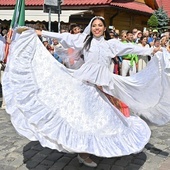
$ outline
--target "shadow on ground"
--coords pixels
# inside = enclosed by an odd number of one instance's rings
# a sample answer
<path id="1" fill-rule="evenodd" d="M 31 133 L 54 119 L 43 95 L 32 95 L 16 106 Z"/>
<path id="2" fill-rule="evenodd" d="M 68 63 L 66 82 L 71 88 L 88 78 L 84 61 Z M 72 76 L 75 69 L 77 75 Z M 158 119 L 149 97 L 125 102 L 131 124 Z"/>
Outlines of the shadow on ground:
<path id="1" fill-rule="evenodd" d="M 54 150 L 47 148 L 43 148 L 40 144 L 39 142 L 29 142 L 23 149 L 24 163 L 29 170 L 139 170 L 145 162 L 147 158 L 146 154 L 143 152 L 126 156 L 113 158 L 102 158 L 94 156 L 90 157 L 99 165 L 95 168 L 93 168 L 87 167 L 79 163 L 77 159 L 77 154 L 62 153 L 57 151 L 58 150 Z M 157 150 L 158 152 L 158 149 L 154 148 L 155 147 L 150 144 L 146 145 L 146 147 L 151 151 Z"/>

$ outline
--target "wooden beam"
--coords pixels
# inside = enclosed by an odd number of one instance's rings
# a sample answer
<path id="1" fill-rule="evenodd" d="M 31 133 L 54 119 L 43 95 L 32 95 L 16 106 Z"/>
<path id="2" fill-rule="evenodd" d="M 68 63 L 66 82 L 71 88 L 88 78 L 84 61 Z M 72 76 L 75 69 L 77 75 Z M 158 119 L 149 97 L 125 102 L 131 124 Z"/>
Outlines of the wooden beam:
<path id="1" fill-rule="evenodd" d="M 152 8 L 153 10 L 157 10 L 159 7 L 156 0 L 144 0 L 145 4 Z"/>

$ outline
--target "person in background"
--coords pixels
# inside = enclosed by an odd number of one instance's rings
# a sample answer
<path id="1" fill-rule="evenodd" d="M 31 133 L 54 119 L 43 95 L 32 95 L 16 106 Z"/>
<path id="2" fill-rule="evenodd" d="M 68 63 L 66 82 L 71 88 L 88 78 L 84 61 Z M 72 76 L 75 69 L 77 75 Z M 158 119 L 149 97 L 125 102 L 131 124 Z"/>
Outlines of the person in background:
<path id="1" fill-rule="evenodd" d="M 147 55 L 138 55 L 138 63 L 137 72 L 138 72 L 145 68 L 149 60 L 149 56 Z M 147 44 L 147 40 L 148 41 L 146 36 L 142 36 L 139 41 L 138 45 L 143 47 L 146 48 L 150 48 L 149 44 Z"/>
<path id="2" fill-rule="evenodd" d="M 119 29 L 115 29 L 115 38 L 119 39 L 120 33 Z"/>
<path id="3" fill-rule="evenodd" d="M 121 33 L 120 41 L 122 42 L 126 42 L 127 36 L 127 34 L 128 30 L 122 30 Z"/>
<path id="4" fill-rule="evenodd" d="M 65 62 L 66 67 L 73 69 L 77 69 L 81 67 L 82 65 L 83 63 L 84 65 L 83 55 L 78 51 L 73 48 L 75 47 L 70 47 L 72 48 L 68 48 L 67 52 L 67 56 L 70 57 L 66 59 Z M 70 27 L 70 33 L 73 34 L 78 34 L 82 32 L 82 31 L 81 27 L 77 24 L 72 24 Z"/>
<path id="5" fill-rule="evenodd" d="M 160 41 L 161 48 L 162 47 L 166 48 L 167 46 L 168 39 L 167 39 L 166 35 L 162 35 Z"/>
<path id="6" fill-rule="evenodd" d="M 168 40 L 166 35 L 163 35 L 160 40 L 160 44 L 162 48 L 165 48 L 170 52 L 169 40 Z"/>
<path id="7" fill-rule="evenodd" d="M 111 39 L 115 38 L 115 35 L 113 30 L 109 30 L 109 34 Z"/>
<path id="8" fill-rule="evenodd" d="M 115 27 L 112 25 L 111 24 L 108 28 L 108 31 L 111 32 L 115 32 Z"/>
<path id="9" fill-rule="evenodd" d="M 72 34 L 76 34 L 82 32 L 82 31 L 81 27 L 77 24 L 72 24 L 70 27 L 70 33 Z"/>
<path id="10" fill-rule="evenodd" d="M 144 30 L 143 32 L 143 36 L 149 37 L 149 30 Z M 147 43 L 148 43 L 148 42 L 147 41 Z"/>
<path id="11" fill-rule="evenodd" d="M 69 32 L 69 31 L 65 29 L 61 29 L 60 33 L 62 33 Z"/>
<path id="12" fill-rule="evenodd" d="M 148 37 L 148 44 L 151 46 L 153 46 L 154 41 L 159 35 L 158 30 L 154 29 L 152 32 L 151 37 Z"/>
<path id="13" fill-rule="evenodd" d="M 110 71 L 115 74 L 119 74 L 119 60 L 117 55 L 116 57 L 114 57 L 111 61 L 110 67 Z M 110 38 L 113 39 L 118 39 L 119 37 L 119 35 L 114 31 L 116 30 L 110 29 L 109 32 Z"/>
<path id="14" fill-rule="evenodd" d="M 161 40 L 158 36 L 154 41 L 154 43 L 152 47 L 153 48 L 161 48 Z"/>
<path id="15" fill-rule="evenodd" d="M 42 37 L 42 42 L 43 44 L 49 52 L 53 55 L 54 53 L 54 49 L 53 48 L 49 43 L 49 42 L 48 38 Z"/>
<path id="16" fill-rule="evenodd" d="M 8 32 L 8 30 L 7 29 L 3 29 L 2 32 L 2 36 L 6 37 Z"/>
<path id="17" fill-rule="evenodd" d="M 120 40 L 121 42 L 126 43 L 126 35 L 128 31 L 129 30 L 122 30 L 120 36 Z M 122 75 L 122 60 L 123 62 L 122 56 L 118 56 L 119 60 L 119 74 Z"/>
<path id="18" fill-rule="evenodd" d="M 62 45 L 58 42 L 58 40 L 54 38 L 53 40 L 52 38 L 52 45 L 51 46 L 54 51 L 53 55 L 55 59 L 61 63 L 63 63 L 62 58 L 59 56 L 60 52 L 64 50 Z"/>
<path id="19" fill-rule="evenodd" d="M 3 61 L 4 56 L 5 42 L 6 42 L 5 39 L 1 33 L 2 29 L 0 24 L 0 61 Z"/>
<path id="20" fill-rule="evenodd" d="M 134 43 L 138 44 L 140 39 L 143 35 L 142 31 L 138 30 L 135 36 L 136 38 L 135 40 L 134 38 Z"/>
<path id="21" fill-rule="evenodd" d="M 11 39 L 10 39 L 7 37 L 6 36 L 7 32 L 6 34 L 6 30 L 5 32 L 4 30 L 5 35 L 0 34 L 0 83 L 2 88 L 2 80 L 4 72 L 6 65 L 6 63 L 4 63 L 5 51 L 5 45 L 6 43 L 10 44 L 11 43 Z M 5 109 L 6 107 L 5 101 L 3 95 L 3 91 L 2 93 L 2 101 L 0 109 Z M 4 31 L 3 30 L 1 28 L 1 24 L 0 26 L 0 30 Z"/>
<path id="22" fill-rule="evenodd" d="M 136 38 L 138 29 L 137 28 L 133 28 L 132 32 L 133 36 L 133 40 L 135 43 L 135 41 L 137 37 Z"/>
<path id="23" fill-rule="evenodd" d="M 149 29 L 148 32 L 149 32 L 148 39 L 148 43 L 150 46 L 150 42 L 153 42 L 153 34 L 152 29 Z"/>
<path id="24" fill-rule="evenodd" d="M 165 37 L 166 36 L 168 43 L 169 45 L 170 36 L 170 32 L 166 31 L 167 32 L 164 32 Z"/>
<path id="25" fill-rule="evenodd" d="M 167 42 L 166 46 L 170 48 L 170 32 L 169 31 L 165 31 L 162 35 L 161 33 L 161 37 L 165 35 L 167 40 Z"/>
<path id="26" fill-rule="evenodd" d="M 131 53 L 128 54 L 123 56 L 122 57 L 121 73 L 122 76 L 129 76 L 133 75 L 137 72 L 137 68 L 138 58 L 137 54 Z M 133 36 L 132 32 L 128 31 L 126 34 L 126 41 L 123 41 L 123 43 L 128 44 L 126 43 L 135 44 L 133 40 Z"/>

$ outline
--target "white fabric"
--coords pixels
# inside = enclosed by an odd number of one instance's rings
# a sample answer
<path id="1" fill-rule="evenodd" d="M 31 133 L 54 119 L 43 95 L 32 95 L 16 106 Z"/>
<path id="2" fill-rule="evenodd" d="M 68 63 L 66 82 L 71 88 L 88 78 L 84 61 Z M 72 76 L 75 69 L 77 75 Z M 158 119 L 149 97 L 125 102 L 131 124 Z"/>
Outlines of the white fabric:
<path id="1" fill-rule="evenodd" d="M 169 71 L 169 61 L 170 53 L 165 50 L 163 55 L 158 53 L 155 57 L 152 58 L 153 61 L 149 63 L 151 66 L 132 76 L 126 78 L 121 76 L 113 75 L 108 69 L 110 64 L 111 58 L 128 54 L 147 55 L 151 55 L 154 48 L 146 48 L 136 45 L 129 43 L 125 44 L 115 39 L 107 40 L 109 41 L 104 40 L 104 36 L 97 39 L 94 37 L 91 43 L 91 47 L 88 52 L 84 50 L 84 56 L 85 64 L 82 65 L 80 69 L 76 70 L 74 73 L 74 77 L 83 81 L 87 81 L 97 85 L 102 86 L 104 91 L 109 94 L 119 98 L 124 102 L 131 108 L 134 113 L 141 115 L 148 119 L 155 124 L 162 125 L 166 123 L 170 120 L 169 112 L 170 108 L 169 102 L 170 94 L 167 90 L 170 86 L 169 77 L 167 72 L 165 72 L 165 65 L 168 67 L 166 71 Z M 81 49 L 83 46 L 84 38 L 88 35 L 84 33 L 77 35 L 66 33 L 62 34 L 56 33 L 51 33 L 46 31 L 42 31 L 43 36 L 55 37 L 60 41 L 66 46 L 72 46 L 76 49 Z"/>
<path id="2" fill-rule="evenodd" d="M 55 60 L 42 44 L 32 30 L 28 30 L 21 35 L 18 41 L 13 44 L 3 79 L 3 90 L 6 102 L 6 110 L 11 116 L 11 121 L 18 132 L 31 140 L 39 140 L 42 145 L 54 149 L 61 151 L 76 152 L 86 152 L 100 156 L 109 157 L 125 155 L 141 151 L 150 138 L 150 130 L 144 121 L 143 121 L 138 117 L 125 118 L 118 110 L 110 105 L 104 95 L 93 85 L 89 83 L 84 83 L 74 78 L 73 75 L 74 70 L 70 71 L 61 64 Z"/>
<path id="3" fill-rule="evenodd" d="M 130 51 L 137 51 L 141 53 L 142 48 L 129 46 L 125 46 L 118 48 L 113 48 L 119 45 L 117 41 L 104 41 L 104 39 L 94 39 L 92 43 L 97 49 L 93 47 L 89 52 L 84 53 L 86 63 L 79 70 L 69 70 L 53 58 L 50 53 L 46 50 L 32 29 L 23 32 L 17 41 L 12 46 L 3 78 L 3 91 L 6 103 L 6 110 L 11 116 L 11 120 L 18 133 L 26 137 L 31 140 L 39 140 L 42 146 L 48 147 L 66 152 L 87 152 L 98 156 L 109 157 L 120 156 L 140 152 L 144 147 L 150 138 L 150 130 L 146 123 L 137 116 L 124 117 L 117 109 L 110 104 L 103 94 L 92 84 L 97 84 L 101 85 L 110 92 L 122 99 L 137 110 L 141 109 L 145 106 L 147 114 L 154 117 L 154 121 L 156 120 L 155 115 L 159 114 L 159 119 L 165 122 L 169 121 L 169 91 L 165 94 L 165 88 L 169 87 L 169 58 L 160 54 L 149 64 L 147 69 L 142 70 L 140 74 L 127 78 L 116 75 L 110 73 L 107 64 L 111 57 L 118 54 L 130 53 Z M 59 39 L 66 45 L 70 43 L 69 39 L 66 42 L 61 36 L 66 38 L 73 38 L 72 34 L 56 34 Z M 78 39 L 79 35 L 76 39 L 72 39 L 72 45 L 76 43 L 75 47 L 81 47 L 82 43 Z M 142 94 L 150 93 L 151 90 L 151 95 L 143 96 Z M 152 114 L 152 105 L 156 109 Z M 154 106 L 159 104 L 159 110 Z M 165 113 L 166 120 L 162 119 Z M 86 80 L 91 80 L 88 84 Z"/>
<path id="4" fill-rule="evenodd" d="M 4 58 L 5 48 L 5 38 L 4 37 L 0 35 L 0 60 L 1 62 Z"/>

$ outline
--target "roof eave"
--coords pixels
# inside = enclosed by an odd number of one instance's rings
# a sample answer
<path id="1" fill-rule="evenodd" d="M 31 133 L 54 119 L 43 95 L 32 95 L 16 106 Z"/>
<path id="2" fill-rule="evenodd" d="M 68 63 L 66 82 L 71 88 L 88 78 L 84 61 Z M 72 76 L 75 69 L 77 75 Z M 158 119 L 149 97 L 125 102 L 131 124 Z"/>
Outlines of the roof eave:
<path id="1" fill-rule="evenodd" d="M 96 8 L 100 8 L 111 7 L 111 6 L 107 4 L 105 5 L 61 5 L 61 8 L 66 10 L 70 10 L 68 9 L 72 10 L 76 9 L 75 10 L 79 9 L 84 10 L 88 10 L 94 8 L 92 9 Z"/>
<path id="2" fill-rule="evenodd" d="M 158 4 L 156 0 L 144 0 L 145 4 L 154 10 L 157 10 L 159 8 Z"/>
<path id="3" fill-rule="evenodd" d="M 151 15 L 152 13 L 144 11 L 138 10 L 133 9 L 133 10 L 128 8 L 116 6 L 114 4 L 114 8 L 117 9 L 121 9 L 122 10 L 123 9 L 125 11 L 129 11 L 134 13 L 138 13 L 142 14 Z"/>

